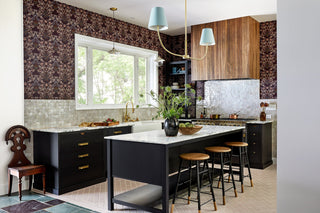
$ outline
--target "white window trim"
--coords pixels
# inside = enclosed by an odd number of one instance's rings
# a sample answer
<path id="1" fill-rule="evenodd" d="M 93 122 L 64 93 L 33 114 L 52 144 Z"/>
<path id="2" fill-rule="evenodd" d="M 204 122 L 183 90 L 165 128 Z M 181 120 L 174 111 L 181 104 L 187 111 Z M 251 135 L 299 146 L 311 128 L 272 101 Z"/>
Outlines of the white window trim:
<path id="1" fill-rule="evenodd" d="M 96 49 L 100 50 L 107 51 L 111 50 L 113 46 L 113 42 L 101 39 L 86 36 L 78 34 L 75 34 L 75 94 L 76 110 L 103 109 L 114 109 L 125 108 L 125 104 L 94 104 L 92 99 L 93 95 L 92 66 L 92 49 Z M 114 42 L 116 49 L 123 53 L 135 56 L 135 60 L 138 60 L 138 57 L 145 57 L 148 59 L 147 62 L 146 67 L 148 67 L 146 74 L 147 81 L 146 82 L 146 91 L 153 90 L 157 95 L 158 91 L 158 67 L 154 61 L 158 56 L 158 52 L 151 50 L 132 46 L 118 43 Z M 86 47 L 87 49 L 87 89 L 87 104 L 79 104 L 77 100 L 78 94 L 78 65 L 77 61 L 78 55 L 78 46 Z M 147 108 L 151 104 L 156 105 L 147 94 L 146 98 L 147 104 L 141 105 L 138 107 L 143 108 Z M 135 106 L 138 102 L 138 90 L 134 90 L 135 94 L 133 99 Z M 138 72 L 138 63 L 135 63 L 136 65 L 134 72 Z M 138 80 L 135 78 L 134 87 L 136 87 Z"/>

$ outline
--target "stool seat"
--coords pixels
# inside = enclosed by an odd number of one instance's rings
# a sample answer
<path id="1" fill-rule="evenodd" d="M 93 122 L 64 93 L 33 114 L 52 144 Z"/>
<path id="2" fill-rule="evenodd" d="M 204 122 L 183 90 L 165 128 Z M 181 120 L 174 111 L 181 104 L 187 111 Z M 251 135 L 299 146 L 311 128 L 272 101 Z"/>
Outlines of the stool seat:
<path id="1" fill-rule="evenodd" d="M 205 150 L 209 152 L 220 153 L 231 152 L 231 149 L 227 147 L 219 146 L 213 146 L 211 147 L 205 147 Z"/>
<path id="2" fill-rule="evenodd" d="M 244 147 L 248 146 L 248 143 L 242 142 L 225 142 L 226 145 L 236 147 Z"/>
<path id="3" fill-rule="evenodd" d="M 211 157 L 207 154 L 201 153 L 183 153 L 185 154 L 181 154 L 179 155 L 181 159 L 192 161 L 200 161 L 207 160 Z"/>

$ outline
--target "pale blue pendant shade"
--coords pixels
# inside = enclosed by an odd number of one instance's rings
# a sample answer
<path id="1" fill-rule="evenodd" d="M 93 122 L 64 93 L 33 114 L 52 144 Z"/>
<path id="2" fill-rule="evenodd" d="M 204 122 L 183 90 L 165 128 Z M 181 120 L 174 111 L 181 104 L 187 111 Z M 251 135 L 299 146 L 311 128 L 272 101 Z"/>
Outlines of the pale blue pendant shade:
<path id="1" fill-rule="evenodd" d="M 157 26 L 159 26 L 159 31 L 168 29 L 168 26 L 167 21 L 165 15 L 164 8 L 160 7 L 155 7 L 153 8 L 152 8 L 149 20 L 148 28 L 151 30 L 157 30 Z"/>
<path id="2" fill-rule="evenodd" d="M 201 39 L 200 41 L 200 45 L 205 46 L 205 45 L 212 46 L 210 45 L 215 45 L 215 41 L 212 28 L 206 28 L 202 29 Z"/>

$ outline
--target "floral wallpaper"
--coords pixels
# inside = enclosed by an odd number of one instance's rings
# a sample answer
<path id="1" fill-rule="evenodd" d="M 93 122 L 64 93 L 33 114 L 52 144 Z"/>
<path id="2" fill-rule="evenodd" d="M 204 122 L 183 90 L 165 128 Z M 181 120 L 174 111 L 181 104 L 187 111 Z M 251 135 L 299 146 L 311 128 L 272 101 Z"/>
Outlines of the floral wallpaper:
<path id="1" fill-rule="evenodd" d="M 95 13 L 89 11 L 51 0 L 24 0 L 24 6 L 23 10 L 24 18 L 24 62 L 25 78 L 24 82 L 25 90 L 25 99 L 75 99 L 74 52 L 74 34 L 76 33 L 97 38 L 104 39 L 138 47 L 159 51 L 159 55 L 168 62 L 170 58 L 161 47 L 156 32 L 145 28 Z M 164 67 L 160 67 L 159 72 L 159 77 L 160 85 L 164 85 L 165 80 Z M 162 34 L 163 43 L 168 43 L 169 36 Z"/>
<path id="2" fill-rule="evenodd" d="M 277 99 L 277 36 L 276 21 L 266 22 L 260 23 L 260 99 Z"/>
<path id="3" fill-rule="evenodd" d="M 166 60 L 166 62 L 180 60 L 180 58 L 172 56 L 164 51 L 160 45 L 156 32 L 142 27 L 78 8 L 52 0 L 23 0 L 24 52 L 24 85 L 25 99 L 60 99 L 71 100 L 75 98 L 74 54 L 74 35 L 75 33 L 125 44 L 158 51 L 160 56 Z M 277 72 L 276 61 L 276 21 L 271 22 L 265 22 L 260 24 L 260 32 L 261 36 L 260 43 L 261 54 L 260 71 L 260 95 L 262 99 L 275 99 L 277 96 L 277 81 L 276 76 Z M 171 50 L 176 53 L 184 54 L 184 35 L 174 36 L 169 36 L 162 34 L 162 39 L 164 43 Z M 159 86 L 165 86 L 171 80 L 166 73 L 166 66 L 159 67 Z M 204 95 L 204 82 L 197 82 L 197 94 Z M 191 50 L 190 33 L 188 36 L 188 52 L 190 55 Z"/>

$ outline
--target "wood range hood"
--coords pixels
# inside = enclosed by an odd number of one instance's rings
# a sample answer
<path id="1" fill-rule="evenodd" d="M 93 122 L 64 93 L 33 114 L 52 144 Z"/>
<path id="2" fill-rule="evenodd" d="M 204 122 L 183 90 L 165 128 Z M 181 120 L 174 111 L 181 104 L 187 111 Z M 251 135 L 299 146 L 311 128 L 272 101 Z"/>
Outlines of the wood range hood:
<path id="1" fill-rule="evenodd" d="M 198 57 L 204 54 L 205 48 L 200 46 L 199 42 L 201 34 L 201 30 L 204 28 L 213 28 L 216 44 L 209 47 L 207 57 L 202 61 L 193 60 L 191 64 L 192 80 L 222 80 L 255 79 L 259 79 L 260 71 L 260 33 L 259 22 L 249 16 L 239 18 L 203 24 L 191 26 L 191 52 L 193 57 Z"/>

